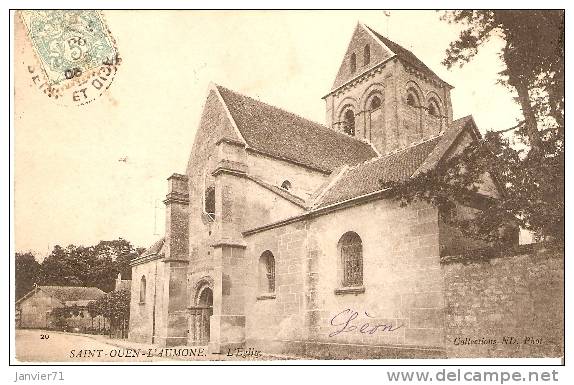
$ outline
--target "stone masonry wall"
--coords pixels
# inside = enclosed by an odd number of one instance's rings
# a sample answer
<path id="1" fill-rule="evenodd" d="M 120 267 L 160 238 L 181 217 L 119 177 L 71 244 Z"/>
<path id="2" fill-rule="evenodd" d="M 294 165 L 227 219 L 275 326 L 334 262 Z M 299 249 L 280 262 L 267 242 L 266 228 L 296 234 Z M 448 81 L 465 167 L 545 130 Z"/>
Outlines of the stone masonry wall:
<path id="1" fill-rule="evenodd" d="M 38 289 L 36 293 L 19 303 L 18 307 L 21 311 L 20 323 L 17 327 L 28 328 L 41 328 L 48 329 L 52 327 L 52 322 L 51 317 L 47 316 L 49 312 L 58 307 L 63 307 L 62 303 Z"/>
<path id="2" fill-rule="evenodd" d="M 445 286 L 446 312 L 446 349 L 449 357 L 559 357 L 563 355 L 564 275 L 564 251 L 546 250 L 522 255 L 514 255 L 479 261 L 459 261 L 442 263 Z"/>
<path id="3" fill-rule="evenodd" d="M 164 308 L 164 274 L 164 264 L 162 259 L 157 259 L 145 263 L 133 266 L 132 271 L 130 313 L 129 340 L 137 342 L 151 343 L 153 331 L 153 323 L 154 305 L 155 307 L 155 343 L 165 342 L 166 332 L 164 319 L 167 319 L 167 308 Z M 142 275 L 146 277 L 146 299 L 145 303 L 140 303 L 140 284 Z"/>
<path id="4" fill-rule="evenodd" d="M 285 352 L 284 344 L 304 339 L 303 320 L 305 296 L 304 290 L 307 225 L 305 221 L 291 224 L 272 229 L 247 238 L 248 242 L 246 264 L 247 268 L 246 281 L 246 312 L 248 316 L 246 320 L 246 346 L 256 346 L 265 351 Z M 270 251 L 275 259 L 275 297 L 263 297 L 258 284 L 258 265 L 260 256 L 266 251 Z"/>
<path id="5" fill-rule="evenodd" d="M 248 258 L 251 263 L 247 299 L 247 345 L 259 342 L 259 346 L 267 351 L 322 357 L 342 358 L 356 355 L 390 357 L 439 356 L 443 353 L 444 333 L 443 284 L 438 255 L 438 215 L 436 210 L 422 205 L 401 208 L 393 202 L 379 200 L 351 207 L 322 216 L 290 224 L 248 236 Z M 361 237 L 363 249 L 364 292 L 341 294 L 340 265 L 337 245 L 341 236 L 349 231 L 354 231 Z M 276 298 L 257 299 L 257 260 L 266 249 L 275 255 L 276 271 Z M 354 312 L 358 313 L 345 331 L 333 334 Z M 375 325 L 387 325 L 396 330 L 367 333 Z M 360 329 L 367 322 L 371 328 Z"/>

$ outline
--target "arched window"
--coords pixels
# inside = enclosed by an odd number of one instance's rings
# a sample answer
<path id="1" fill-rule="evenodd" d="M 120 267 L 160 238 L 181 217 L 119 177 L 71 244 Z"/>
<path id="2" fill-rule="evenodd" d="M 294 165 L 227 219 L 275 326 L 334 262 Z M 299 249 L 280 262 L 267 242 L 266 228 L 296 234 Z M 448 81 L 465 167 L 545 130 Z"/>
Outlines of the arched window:
<path id="1" fill-rule="evenodd" d="M 138 301 L 142 304 L 145 303 L 146 299 L 146 280 L 145 276 L 142 276 L 140 282 L 140 301 Z"/>
<path id="2" fill-rule="evenodd" d="M 363 266 L 362 243 L 361 239 L 357 233 L 353 232 L 347 232 L 339 239 L 338 248 L 342 270 L 342 287 L 354 287 L 363 285 Z"/>
<path id="3" fill-rule="evenodd" d="M 275 262 L 273 254 L 269 251 L 265 251 L 260 257 L 259 262 L 259 291 L 262 293 L 275 293 Z"/>
<path id="4" fill-rule="evenodd" d="M 366 65 L 370 63 L 370 47 L 367 43 L 364 48 L 364 55 L 363 59 L 364 65 Z"/>
<path id="5" fill-rule="evenodd" d="M 356 70 L 357 65 L 356 58 L 356 54 L 354 53 L 352 53 L 350 59 L 350 69 L 351 73 L 354 73 Z"/>
<path id="6" fill-rule="evenodd" d="M 420 106 L 420 102 L 418 96 L 413 90 L 409 90 L 407 93 L 406 104 L 412 107 L 418 107 Z"/>
<path id="7" fill-rule="evenodd" d="M 436 117 L 440 117 L 440 110 L 436 101 L 437 100 L 431 99 L 429 102 L 427 109 L 429 115 Z"/>
<path id="8" fill-rule="evenodd" d="M 209 218 L 215 219 L 215 189 L 214 187 L 210 187 L 206 190 L 205 195 L 205 199 L 204 206 L 205 212 L 211 217 Z"/>
<path id="9" fill-rule="evenodd" d="M 371 111 L 375 110 L 381 107 L 381 100 L 378 96 L 374 96 L 371 100 L 369 108 L 370 112 Z"/>
<path id="10" fill-rule="evenodd" d="M 355 118 L 353 110 L 349 109 L 348 109 L 344 112 L 343 117 L 343 131 L 347 134 L 353 136 L 355 135 Z"/>
<path id="11" fill-rule="evenodd" d="M 292 186 L 291 182 L 288 180 L 286 180 L 282 182 L 281 187 L 282 188 L 286 190 L 290 190 Z"/>

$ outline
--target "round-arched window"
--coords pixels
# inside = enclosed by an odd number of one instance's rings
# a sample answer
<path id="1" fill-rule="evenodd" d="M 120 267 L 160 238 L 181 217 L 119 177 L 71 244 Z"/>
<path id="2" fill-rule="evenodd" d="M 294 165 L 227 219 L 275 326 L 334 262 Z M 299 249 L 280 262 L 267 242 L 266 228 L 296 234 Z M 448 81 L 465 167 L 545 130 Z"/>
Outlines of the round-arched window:
<path id="1" fill-rule="evenodd" d="M 431 99 L 428 105 L 427 110 L 429 114 L 430 115 L 436 117 L 440 117 L 440 110 L 436 101 L 437 100 Z"/>
<path id="2" fill-rule="evenodd" d="M 412 107 L 418 107 L 420 106 L 420 102 L 418 96 L 415 92 L 414 90 L 409 90 L 407 93 L 406 104 Z"/>
<path id="3" fill-rule="evenodd" d="M 344 112 L 343 117 L 343 131 L 347 134 L 353 136 L 355 135 L 355 116 L 353 110 L 349 109 L 348 109 Z"/>
<path id="4" fill-rule="evenodd" d="M 369 108 L 370 111 L 375 110 L 381 107 L 381 100 L 378 96 L 374 96 L 371 100 Z"/>
<path id="5" fill-rule="evenodd" d="M 356 54 L 354 53 L 352 53 L 350 59 L 350 72 L 353 73 L 356 71 L 357 63 L 356 58 Z"/>
<path id="6" fill-rule="evenodd" d="M 146 300 L 146 280 L 145 276 L 142 276 L 140 282 L 140 301 L 139 299 L 140 304 L 144 304 Z"/>
<path id="7" fill-rule="evenodd" d="M 363 56 L 364 65 L 366 65 L 370 63 L 370 47 L 367 43 L 364 48 L 364 58 Z"/>
<path id="8" fill-rule="evenodd" d="M 352 231 L 350 231 L 343 234 L 338 243 L 338 248 L 342 270 L 342 282 L 343 287 L 363 286 L 363 252 L 362 241 L 359 235 Z"/>
<path id="9" fill-rule="evenodd" d="M 275 293 L 275 259 L 271 251 L 267 250 L 260 256 L 259 261 L 259 291 L 262 293 Z"/>
<path id="10" fill-rule="evenodd" d="M 205 191 L 205 195 L 204 208 L 205 212 L 213 219 L 215 218 L 215 189 L 214 187 L 210 187 Z"/>

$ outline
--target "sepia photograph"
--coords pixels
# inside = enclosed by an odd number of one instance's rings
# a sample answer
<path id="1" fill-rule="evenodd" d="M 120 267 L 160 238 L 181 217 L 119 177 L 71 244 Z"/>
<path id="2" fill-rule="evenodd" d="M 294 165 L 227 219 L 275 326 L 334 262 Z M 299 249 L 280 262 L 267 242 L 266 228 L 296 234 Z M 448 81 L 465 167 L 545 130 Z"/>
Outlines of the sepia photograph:
<path id="1" fill-rule="evenodd" d="M 390 363 L 491 365 L 495 363 L 565 365 L 565 10 L 493 9 L 437 10 L 22 10 L 10 10 L 12 101 L 11 121 L 12 213 L 10 260 L 10 365 L 63 364 L 156 364 L 255 365 Z M 8 381 L 23 382 L 35 379 L 17 374 Z"/>

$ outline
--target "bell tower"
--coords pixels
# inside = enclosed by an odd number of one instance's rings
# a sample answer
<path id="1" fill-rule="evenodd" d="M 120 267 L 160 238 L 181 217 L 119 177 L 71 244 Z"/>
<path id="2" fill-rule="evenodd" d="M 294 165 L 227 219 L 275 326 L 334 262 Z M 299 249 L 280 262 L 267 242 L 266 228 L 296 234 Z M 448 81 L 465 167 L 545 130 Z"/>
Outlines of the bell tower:
<path id="1" fill-rule="evenodd" d="M 442 80 L 411 52 L 381 35 L 366 25 L 358 23 L 354 31 L 330 92 L 322 98 L 326 101 L 326 118 L 327 126 L 334 130 L 371 143 L 380 154 L 388 153 L 439 134 L 452 122 L 452 109 L 450 101 L 450 91 L 452 87 Z"/>

